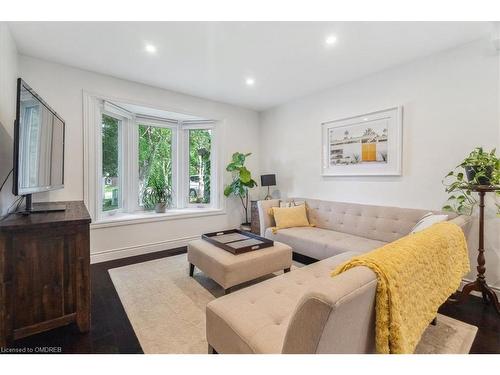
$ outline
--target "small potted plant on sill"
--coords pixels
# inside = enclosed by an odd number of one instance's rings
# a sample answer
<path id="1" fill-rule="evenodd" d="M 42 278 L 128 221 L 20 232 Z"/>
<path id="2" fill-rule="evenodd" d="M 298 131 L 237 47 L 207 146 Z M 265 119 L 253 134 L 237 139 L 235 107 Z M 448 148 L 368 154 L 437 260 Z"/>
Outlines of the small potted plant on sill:
<path id="1" fill-rule="evenodd" d="M 474 186 L 500 186 L 500 160 L 496 155 L 495 149 L 489 152 L 484 151 L 482 147 L 478 147 L 471 152 L 457 167 L 446 175 L 443 181 L 447 193 L 451 194 L 448 199 L 447 204 L 443 205 L 443 210 L 452 211 L 461 214 L 471 215 L 478 201 L 472 193 Z M 500 204 L 496 203 L 497 209 L 497 215 L 500 216 Z M 500 192 L 496 191 L 497 196 L 500 196 Z"/>
<path id="2" fill-rule="evenodd" d="M 248 208 L 249 194 L 248 196 L 249 189 L 256 187 L 257 183 L 252 178 L 251 173 L 244 165 L 246 158 L 252 154 L 250 153 L 245 154 L 237 152 L 232 155 L 232 161 L 227 165 L 226 170 L 232 173 L 233 181 L 225 187 L 224 192 L 225 197 L 234 196 L 239 198 L 243 207 L 245 215 L 245 221 L 241 227 L 242 229 L 249 230 L 250 224 L 248 218 Z"/>
<path id="3" fill-rule="evenodd" d="M 151 210 L 154 209 L 156 213 L 165 213 L 167 208 L 170 206 L 172 198 L 171 190 L 165 181 L 160 179 L 151 179 L 148 183 L 148 185 L 145 189 L 143 195 L 143 202 L 145 209 Z"/>

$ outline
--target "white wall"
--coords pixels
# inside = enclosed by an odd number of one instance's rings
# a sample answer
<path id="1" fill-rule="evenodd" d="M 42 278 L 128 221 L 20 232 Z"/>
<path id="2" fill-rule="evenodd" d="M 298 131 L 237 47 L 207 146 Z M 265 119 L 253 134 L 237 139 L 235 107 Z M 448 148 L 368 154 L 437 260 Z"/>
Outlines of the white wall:
<path id="1" fill-rule="evenodd" d="M 432 209 L 439 209 L 447 197 L 441 183 L 442 177 L 455 166 L 476 146 L 491 148 L 499 146 L 499 66 L 498 57 L 486 41 L 480 41 L 438 54 L 285 104 L 261 113 L 261 173 L 277 172 L 278 187 L 284 196 L 301 196 L 331 200 Z M 404 105 L 403 175 L 399 177 L 321 177 L 321 122 L 387 108 L 396 105 Z M 486 238 L 487 246 L 487 275 L 490 282 L 500 287 L 500 219 L 495 218 L 493 210 L 489 208 Z M 475 266 L 477 243 L 474 232 L 469 245 L 473 270 L 468 278 L 475 278 Z"/>
<path id="2" fill-rule="evenodd" d="M 2 183 L 12 167 L 13 126 L 16 114 L 15 112 L 16 100 L 16 82 L 18 75 L 18 60 L 16 45 L 5 22 L 0 22 L 0 184 Z M 12 189 L 12 176 L 10 176 L 0 194 L 0 216 L 6 213 L 14 198 L 11 193 Z"/>
<path id="3" fill-rule="evenodd" d="M 19 61 L 20 75 L 35 90 L 62 116 L 66 123 L 65 186 L 63 190 L 37 195 L 36 200 L 82 200 L 84 187 L 83 174 L 83 151 L 82 90 L 135 103 L 224 121 L 221 140 L 223 147 L 222 161 L 225 165 L 235 151 L 253 152 L 248 164 L 251 171 L 258 176 L 259 155 L 258 126 L 258 112 L 177 93 L 49 62 L 21 55 Z M 213 231 L 236 226 L 242 221 L 242 212 L 238 201 L 232 199 L 226 203 L 226 214 L 201 218 L 183 219 L 96 229 L 91 229 L 91 250 L 94 260 L 103 260 L 118 256 L 127 256 L 146 251 L 164 249 L 184 245 L 187 240 L 204 232 Z M 225 182 L 229 181 L 230 175 L 222 170 L 225 176 Z"/>

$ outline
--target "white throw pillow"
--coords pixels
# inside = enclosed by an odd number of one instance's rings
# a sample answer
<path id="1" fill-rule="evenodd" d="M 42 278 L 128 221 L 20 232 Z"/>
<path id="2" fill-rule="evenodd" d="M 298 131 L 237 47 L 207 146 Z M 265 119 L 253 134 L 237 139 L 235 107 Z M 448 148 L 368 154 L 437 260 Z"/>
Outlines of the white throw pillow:
<path id="1" fill-rule="evenodd" d="M 286 201 L 281 200 L 280 203 L 280 208 L 288 208 L 296 206 L 301 206 L 299 205 L 305 204 L 305 201 L 296 201 L 293 199 Z"/>
<path id="2" fill-rule="evenodd" d="M 281 200 L 279 206 L 281 208 L 289 208 L 293 206 L 293 205 L 292 201 L 288 201 L 284 200 L 286 201 Z"/>
<path id="3" fill-rule="evenodd" d="M 434 224 L 448 220 L 448 215 L 438 215 L 431 213 L 427 213 L 429 214 L 424 215 L 411 230 L 410 233 L 415 233 L 423 230 L 433 225 Z"/>

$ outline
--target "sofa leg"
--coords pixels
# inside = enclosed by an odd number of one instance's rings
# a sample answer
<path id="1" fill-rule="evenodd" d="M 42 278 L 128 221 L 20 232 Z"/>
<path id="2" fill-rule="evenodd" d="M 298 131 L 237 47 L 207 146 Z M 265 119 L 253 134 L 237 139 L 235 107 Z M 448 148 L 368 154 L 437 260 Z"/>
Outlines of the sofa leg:
<path id="1" fill-rule="evenodd" d="M 437 317 L 436 317 L 431 321 L 431 325 L 436 326 L 437 324 Z"/>
<path id="2" fill-rule="evenodd" d="M 195 267 L 193 263 L 192 265 L 190 262 L 189 267 L 189 276 L 192 277 L 193 277 Z"/>
<path id="3" fill-rule="evenodd" d="M 284 271 L 284 273 L 286 273 L 290 272 L 290 268 L 285 268 Z"/>
<path id="4" fill-rule="evenodd" d="M 215 352 L 215 350 L 209 343 L 208 346 L 208 354 L 218 354 L 216 350 Z"/>

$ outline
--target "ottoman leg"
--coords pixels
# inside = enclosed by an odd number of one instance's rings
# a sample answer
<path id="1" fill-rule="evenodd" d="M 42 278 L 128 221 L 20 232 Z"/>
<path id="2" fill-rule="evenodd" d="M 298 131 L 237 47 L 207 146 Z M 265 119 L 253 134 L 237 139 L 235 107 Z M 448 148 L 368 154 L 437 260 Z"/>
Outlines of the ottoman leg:
<path id="1" fill-rule="evenodd" d="M 195 267 L 194 265 L 190 263 L 189 266 L 189 276 L 192 277 L 193 277 Z"/>
<path id="2" fill-rule="evenodd" d="M 290 268 L 285 268 L 284 271 L 284 273 L 286 273 L 290 272 Z"/>
<path id="3" fill-rule="evenodd" d="M 209 344 L 208 345 L 208 354 L 218 354 L 216 350 Z"/>

